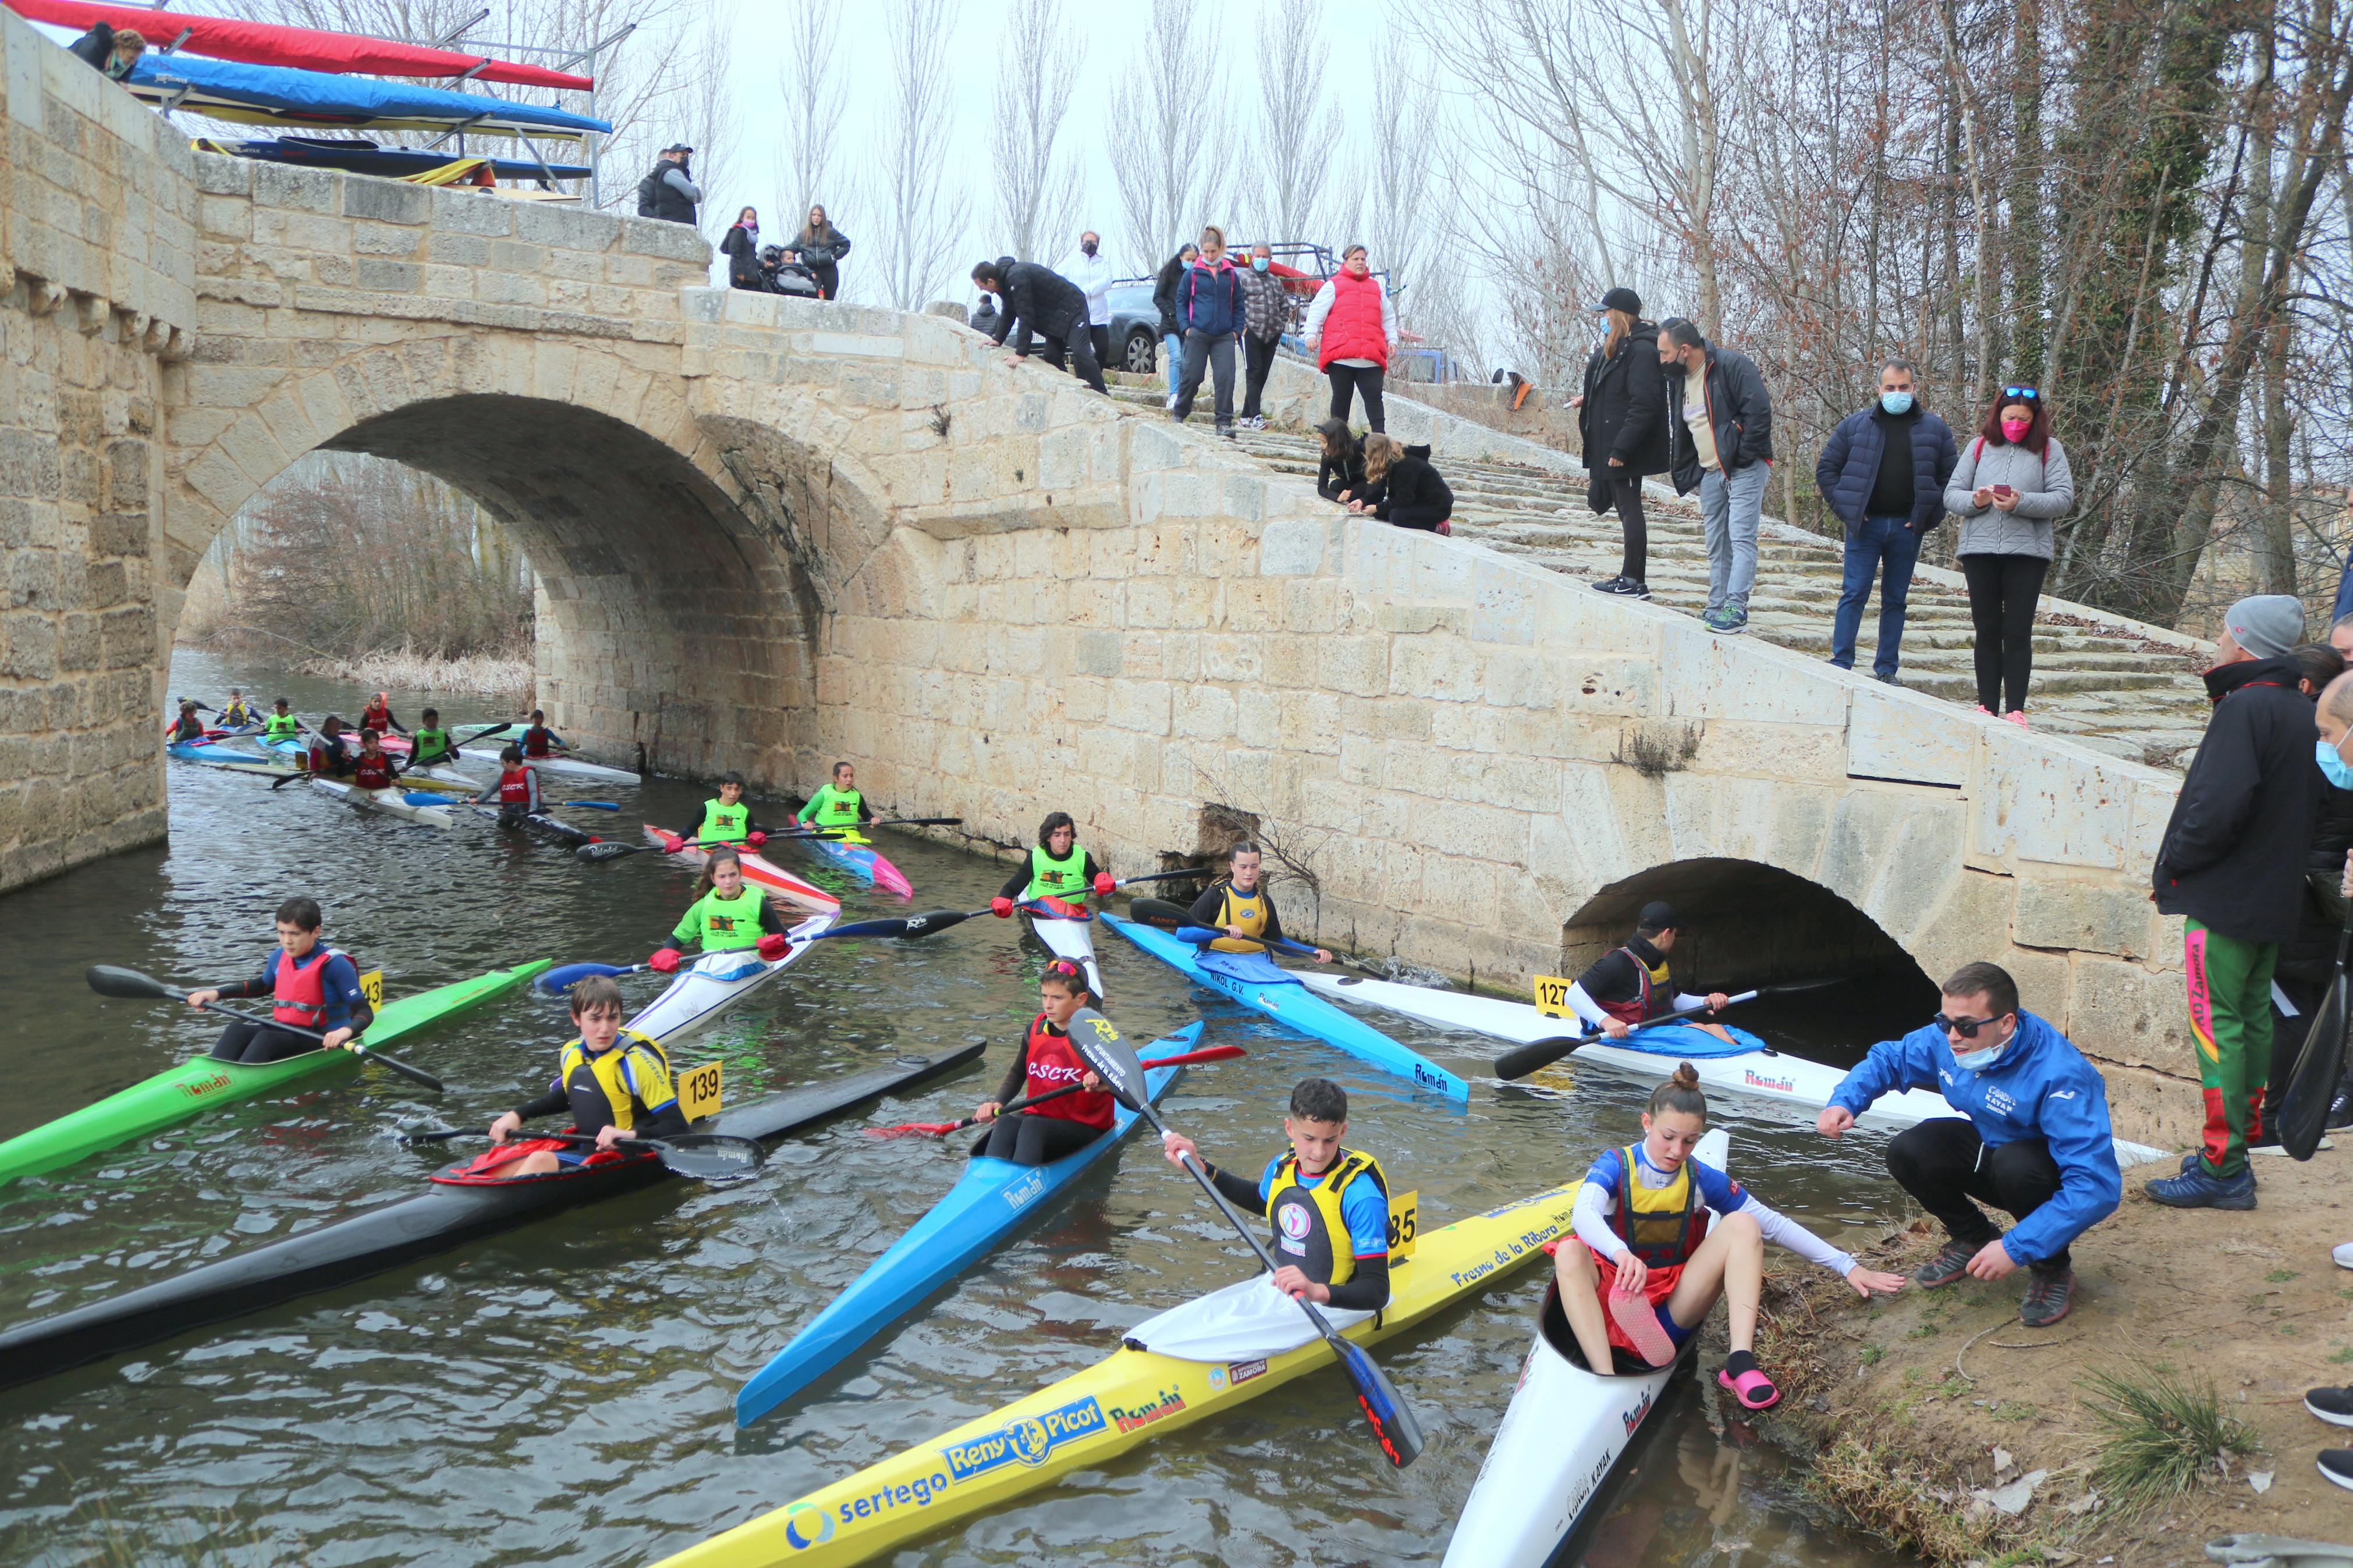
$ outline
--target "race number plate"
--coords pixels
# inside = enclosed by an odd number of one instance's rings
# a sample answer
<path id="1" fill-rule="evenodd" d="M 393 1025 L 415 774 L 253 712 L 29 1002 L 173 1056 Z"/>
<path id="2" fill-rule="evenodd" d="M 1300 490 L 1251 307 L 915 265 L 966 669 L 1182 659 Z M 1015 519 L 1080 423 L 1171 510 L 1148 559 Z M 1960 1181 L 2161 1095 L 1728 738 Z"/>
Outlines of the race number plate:
<path id="1" fill-rule="evenodd" d="M 1409 1258 L 1414 1253 L 1418 1233 L 1418 1190 L 1391 1196 L 1388 1229 L 1388 1256 L 1392 1266 Z"/>
<path id="2" fill-rule="evenodd" d="M 364 997 L 371 1011 L 379 1011 L 384 1007 L 382 970 L 374 970 L 362 974 L 359 979 Z"/>
<path id="3" fill-rule="evenodd" d="M 722 1064 L 712 1061 L 687 1069 L 680 1075 L 677 1084 L 680 1110 L 691 1123 L 720 1110 L 722 1096 Z"/>
<path id="4" fill-rule="evenodd" d="M 1567 996 L 1573 982 L 1560 977 L 1540 974 L 1534 977 L 1533 985 L 1535 1005 L 1539 1014 L 1546 1016 L 1565 1017 L 1571 1016 Z"/>

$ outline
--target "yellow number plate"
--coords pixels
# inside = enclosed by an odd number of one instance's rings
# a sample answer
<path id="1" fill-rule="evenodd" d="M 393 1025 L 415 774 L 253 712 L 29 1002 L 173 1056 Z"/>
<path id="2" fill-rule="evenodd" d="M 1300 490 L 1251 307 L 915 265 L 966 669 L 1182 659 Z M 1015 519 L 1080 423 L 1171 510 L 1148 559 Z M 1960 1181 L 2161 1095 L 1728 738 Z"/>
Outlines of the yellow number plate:
<path id="1" fill-rule="evenodd" d="M 1391 1196 L 1388 1231 L 1388 1255 L 1392 1265 L 1409 1258 L 1415 1250 L 1418 1230 L 1418 1190 Z"/>
<path id="2" fill-rule="evenodd" d="M 1533 981 L 1534 1000 L 1537 1012 L 1546 1016 L 1565 1017 L 1571 1015 L 1567 997 L 1573 982 L 1557 976 L 1535 975 Z"/>
<path id="3" fill-rule="evenodd" d="M 381 1010 L 384 1005 L 383 990 L 383 977 L 381 970 L 374 970 L 360 975 L 360 984 L 364 999 L 372 1011 Z"/>
<path id="4" fill-rule="evenodd" d="M 722 1096 L 722 1064 L 714 1061 L 686 1069 L 680 1077 L 677 1085 L 681 1111 L 691 1123 L 720 1110 Z"/>

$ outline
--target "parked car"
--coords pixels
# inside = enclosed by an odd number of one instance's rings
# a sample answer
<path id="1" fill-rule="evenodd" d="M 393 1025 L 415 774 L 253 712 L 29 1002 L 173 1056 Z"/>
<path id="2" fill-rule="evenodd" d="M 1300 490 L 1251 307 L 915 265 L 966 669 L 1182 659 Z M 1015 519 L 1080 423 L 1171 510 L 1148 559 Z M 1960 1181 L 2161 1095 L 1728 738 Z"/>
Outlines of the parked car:
<path id="1" fill-rule="evenodd" d="M 1109 330 L 1113 363 L 1104 368 L 1145 374 L 1154 373 L 1161 345 L 1158 311 L 1153 301 L 1155 277 L 1116 280 L 1106 297 L 1113 315 Z M 1312 246 L 1282 244 L 1269 247 L 1277 258 L 1271 269 L 1283 279 L 1297 301 L 1294 310 L 1302 311 L 1335 265 L 1327 249 Z M 1307 265 L 1302 267 L 1280 259 L 1287 255 Z M 1295 348 L 1297 341 L 1287 333 L 1284 342 Z"/>

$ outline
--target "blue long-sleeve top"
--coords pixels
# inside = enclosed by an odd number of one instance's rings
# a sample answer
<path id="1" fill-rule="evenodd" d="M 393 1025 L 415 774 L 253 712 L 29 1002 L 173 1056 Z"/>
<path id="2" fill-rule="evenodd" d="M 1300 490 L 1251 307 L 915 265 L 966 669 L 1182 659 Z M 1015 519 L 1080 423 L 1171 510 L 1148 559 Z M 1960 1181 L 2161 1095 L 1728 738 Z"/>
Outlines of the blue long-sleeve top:
<path id="1" fill-rule="evenodd" d="M 274 995 L 279 964 L 291 962 L 299 972 L 322 961 L 327 965 L 322 985 L 325 1012 L 319 1029 L 323 1034 L 343 1026 L 364 1031 L 373 1018 L 354 963 L 342 952 L 331 951 L 322 941 L 300 959 L 290 959 L 282 948 L 269 954 L 259 980 L 231 983 L 216 987 L 222 999 L 268 997 Z"/>
<path id="2" fill-rule="evenodd" d="M 2015 1263 L 2031 1264 L 2055 1255 L 2120 1205 L 2122 1185 L 2103 1079 L 2063 1034 L 2038 1016 L 2021 1010 L 2017 1033 L 1999 1058 L 1980 1072 L 1963 1068 L 1956 1061 L 1943 1029 L 1929 1024 L 1898 1040 L 1879 1042 L 1835 1089 L 1829 1101 L 1859 1116 L 1883 1094 L 1908 1089 L 1936 1089 L 1968 1118 L 1988 1147 L 2042 1137 L 2062 1175 L 2060 1192 L 2007 1232 L 2002 1245 Z"/>

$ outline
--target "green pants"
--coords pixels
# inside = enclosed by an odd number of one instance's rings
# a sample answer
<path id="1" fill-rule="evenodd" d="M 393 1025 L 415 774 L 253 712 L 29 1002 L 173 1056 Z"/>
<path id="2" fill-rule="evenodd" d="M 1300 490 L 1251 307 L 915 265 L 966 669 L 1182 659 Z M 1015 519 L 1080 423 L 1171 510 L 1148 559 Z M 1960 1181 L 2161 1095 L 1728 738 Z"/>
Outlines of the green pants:
<path id="1" fill-rule="evenodd" d="M 2260 1116 L 2273 1046 L 2270 988 L 2278 952 L 2276 943 L 2249 942 L 2226 936 L 2190 918 L 2185 921 L 2185 977 L 2195 1051 L 2206 1109 L 2202 1144 L 2203 1163 L 2210 1175 L 2232 1176 L 2246 1169 L 2248 1143 L 2266 1141 Z"/>

